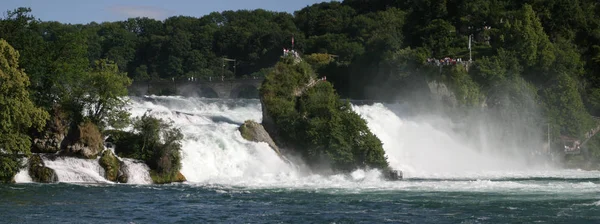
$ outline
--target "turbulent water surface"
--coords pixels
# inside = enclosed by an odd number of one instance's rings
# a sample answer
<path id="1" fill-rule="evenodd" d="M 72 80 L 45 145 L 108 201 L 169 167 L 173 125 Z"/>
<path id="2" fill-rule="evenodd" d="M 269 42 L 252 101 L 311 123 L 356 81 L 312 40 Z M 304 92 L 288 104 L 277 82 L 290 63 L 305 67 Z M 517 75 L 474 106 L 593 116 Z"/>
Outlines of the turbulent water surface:
<path id="1" fill-rule="evenodd" d="M 65 158 L 45 159 L 46 164 L 57 171 L 60 183 L 47 185 L 31 183 L 31 179 L 25 171 L 17 175 L 17 185 L 0 185 L 0 222 L 11 223 L 162 223 L 245 222 L 256 223 L 271 222 L 294 223 L 490 223 L 600 223 L 600 172 L 559 169 L 550 158 L 535 149 L 508 149 L 490 136 L 465 136 L 456 131 L 446 119 L 425 119 L 402 116 L 402 107 L 378 104 L 352 107 L 368 121 L 369 128 L 382 140 L 391 166 L 404 171 L 405 180 L 397 182 L 384 181 L 377 170 L 358 170 L 348 175 L 322 176 L 311 173 L 300 164 L 290 164 L 283 161 L 264 143 L 255 143 L 244 140 L 236 130 L 247 119 L 261 121 L 260 103 L 256 100 L 232 101 L 169 97 L 132 98 L 131 112 L 135 117 L 147 113 L 172 121 L 184 132 L 182 172 L 188 179 L 187 183 L 167 185 L 150 185 L 146 166 L 127 159 L 130 184 L 112 184 L 105 180 L 96 160 L 82 160 Z"/>

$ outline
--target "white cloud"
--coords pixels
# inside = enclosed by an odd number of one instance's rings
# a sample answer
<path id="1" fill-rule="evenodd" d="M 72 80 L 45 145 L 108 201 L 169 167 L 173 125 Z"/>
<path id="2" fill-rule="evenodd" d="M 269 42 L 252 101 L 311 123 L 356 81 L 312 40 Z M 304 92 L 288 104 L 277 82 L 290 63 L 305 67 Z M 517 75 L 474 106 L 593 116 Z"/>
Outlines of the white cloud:
<path id="1" fill-rule="evenodd" d="M 110 11 L 114 13 L 128 18 L 141 17 L 146 17 L 155 19 L 160 20 L 164 19 L 169 16 L 171 12 L 168 10 L 155 7 L 147 6 L 114 6 L 109 8 Z"/>

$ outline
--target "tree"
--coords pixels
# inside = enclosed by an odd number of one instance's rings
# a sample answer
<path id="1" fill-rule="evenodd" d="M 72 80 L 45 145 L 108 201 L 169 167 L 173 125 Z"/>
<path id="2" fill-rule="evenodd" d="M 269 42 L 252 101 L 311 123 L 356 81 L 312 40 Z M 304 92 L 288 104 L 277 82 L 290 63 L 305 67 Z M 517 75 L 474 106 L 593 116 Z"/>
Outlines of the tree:
<path id="1" fill-rule="evenodd" d="M 108 125 L 115 127 L 122 127 L 129 116 L 128 112 L 124 108 L 126 104 L 127 88 L 131 84 L 131 80 L 125 74 L 118 71 L 118 66 L 110 61 L 104 59 L 95 62 L 94 68 L 89 72 L 88 77 L 85 83 L 87 90 L 81 102 L 84 108 L 89 108 L 87 116 L 100 127 L 105 127 Z"/>
<path id="2" fill-rule="evenodd" d="M 5 40 L 0 39 L 0 182 L 9 182 L 19 170 L 22 166 L 22 158 L 30 155 L 31 139 L 27 134 L 30 127 L 40 131 L 44 126 L 46 121 L 49 117 L 48 113 L 37 107 L 30 101 L 27 89 L 29 85 L 29 78 L 18 65 L 19 53 L 12 48 Z"/>

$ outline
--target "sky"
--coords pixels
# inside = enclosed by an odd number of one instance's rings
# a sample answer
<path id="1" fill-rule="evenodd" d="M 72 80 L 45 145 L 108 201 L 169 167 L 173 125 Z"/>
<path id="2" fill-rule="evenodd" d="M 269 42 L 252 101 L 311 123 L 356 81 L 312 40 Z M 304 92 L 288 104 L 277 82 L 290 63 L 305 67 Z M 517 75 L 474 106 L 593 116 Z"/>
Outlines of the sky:
<path id="1" fill-rule="evenodd" d="M 63 23 L 80 24 L 85 24 L 90 22 L 119 21 L 132 17 L 147 17 L 162 20 L 168 17 L 180 15 L 198 17 L 217 11 L 245 9 L 251 10 L 260 8 L 272 11 L 283 11 L 293 13 L 293 12 L 309 5 L 330 0 L 0 0 L 0 10 L 2 13 L 2 17 L 6 16 L 6 11 L 15 9 L 19 7 L 31 7 L 33 16 L 44 21 L 58 21 Z"/>

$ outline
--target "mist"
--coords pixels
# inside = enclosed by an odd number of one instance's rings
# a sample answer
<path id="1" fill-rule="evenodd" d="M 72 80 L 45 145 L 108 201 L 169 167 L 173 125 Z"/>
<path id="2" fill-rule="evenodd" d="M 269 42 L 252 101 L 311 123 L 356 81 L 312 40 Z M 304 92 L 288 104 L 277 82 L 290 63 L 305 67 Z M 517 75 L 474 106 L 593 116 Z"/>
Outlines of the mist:
<path id="1" fill-rule="evenodd" d="M 552 170 L 560 168 L 548 147 L 544 121 L 534 95 L 521 81 L 508 81 L 504 84 L 490 88 L 480 105 L 468 107 L 452 106 L 444 98 L 429 91 L 418 91 L 422 93 L 429 92 L 428 94 L 414 94 L 409 97 L 404 97 L 402 103 L 390 104 L 376 104 L 369 106 L 355 106 L 354 110 L 366 119 L 369 127 L 382 141 L 392 168 L 403 170 L 407 177 L 451 177 L 472 176 L 477 174 L 512 171 Z"/>

